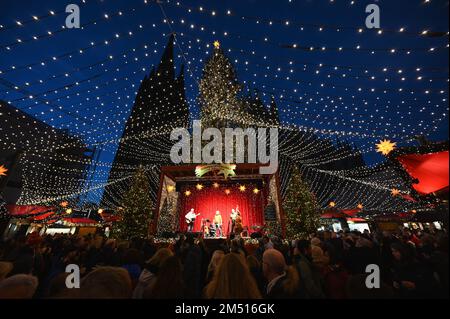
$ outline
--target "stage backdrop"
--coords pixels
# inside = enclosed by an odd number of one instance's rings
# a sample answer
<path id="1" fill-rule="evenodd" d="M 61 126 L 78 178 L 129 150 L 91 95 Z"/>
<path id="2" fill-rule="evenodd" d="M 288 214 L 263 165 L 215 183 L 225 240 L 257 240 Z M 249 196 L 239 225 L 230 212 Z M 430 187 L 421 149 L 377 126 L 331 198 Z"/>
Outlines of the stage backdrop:
<path id="1" fill-rule="evenodd" d="M 194 227 L 195 232 L 201 231 L 201 225 L 202 219 L 208 219 L 212 222 L 217 210 L 222 214 L 224 235 L 228 235 L 229 225 L 231 210 L 238 205 L 243 221 L 243 227 L 247 226 L 251 234 L 253 225 L 262 226 L 264 222 L 263 217 L 263 196 L 260 190 L 256 195 L 253 191 L 256 186 L 245 184 L 246 190 L 241 192 L 238 185 L 227 187 L 222 186 L 215 188 L 212 186 L 205 186 L 202 190 L 198 190 L 195 186 L 185 187 L 181 188 L 180 201 L 180 224 L 181 231 L 187 231 L 187 225 L 184 217 L 192 207 L 198 215 L 199 212 L 201 215 L 197 217 Z M 186 197 L 186 191 L 191 191 L 190 195 Z M 229 189 L 229 195 L 225 192 Z"/>

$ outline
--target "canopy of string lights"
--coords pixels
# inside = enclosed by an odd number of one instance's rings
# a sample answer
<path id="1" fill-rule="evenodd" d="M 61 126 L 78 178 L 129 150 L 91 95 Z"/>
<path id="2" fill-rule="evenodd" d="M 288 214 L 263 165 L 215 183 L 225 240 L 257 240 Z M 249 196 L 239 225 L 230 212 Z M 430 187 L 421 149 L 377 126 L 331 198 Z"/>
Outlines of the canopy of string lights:
<path id="1" fill-rule="evenodd" d="M 379 1 L 382 25 L 377 29 L 368 29 L 365 24 L 365 2 L 357 0 L 329 1 L 282 0 L 278 1 L 203 1 L 147 0 L 113 1 L 79 0 L 80 28 L 67 28 L 65 3 L 50 0 L 21 4 L 12 1 L 2 5 L 0 25 L 0 150 L 0 181 L 19 175 L 21 191 L 15 202 L 21 205 L 61 205 L 82 208 L 117 208 L 135 171 L 142 166 L 149 178 L 149 191 L 154 203 L 157 197 L 161 166 L 170 163 L 170 132 L 177 127 L 191 128 L 192 120 L 201 118 L 213 125 L 218 118 L 239 123 L 242 127 L 259 126 L 280 128 L 279 140 L 281 193 L 284 197 L 294 166 L 298 169 L 322 209 L 333 203 L 336 208 L 386 212 L 405 212 L 430 206 L 414 192 L 413 183 L 396 159 L 388 155 L 398 148 L 419 146 L 418 135 L 430 143 L 448 139 L 448 2 L 415 0 Z M 226 69 L 226 81 L 222 83 L 217 67 Z"/>

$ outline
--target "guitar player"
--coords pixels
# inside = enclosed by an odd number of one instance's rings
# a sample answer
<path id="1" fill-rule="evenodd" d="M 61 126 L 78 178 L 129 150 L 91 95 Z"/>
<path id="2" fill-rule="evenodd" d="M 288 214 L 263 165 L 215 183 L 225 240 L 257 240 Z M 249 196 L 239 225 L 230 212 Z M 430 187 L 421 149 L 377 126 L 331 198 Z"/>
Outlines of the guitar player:
<path id="1" fill-rule="evenodd" d="M 196 217 L 200 215 L 195 213 L 194 208 L 192 208 L 185 216 L 186 222 L 188 226 L 188 232 L 193 232 L 193 230 L 195 222 Z"/>

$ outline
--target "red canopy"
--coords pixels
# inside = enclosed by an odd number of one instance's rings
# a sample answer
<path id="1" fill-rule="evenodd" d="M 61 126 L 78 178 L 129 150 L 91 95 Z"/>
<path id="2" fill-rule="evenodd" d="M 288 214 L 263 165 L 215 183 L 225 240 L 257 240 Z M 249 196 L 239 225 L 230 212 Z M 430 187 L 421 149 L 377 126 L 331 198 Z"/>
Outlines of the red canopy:
<path id="1" fill-rule="evenodd" d="M 87 218 L 64 218 L 64 221 L 75 224 L 97 224 L 98 222 L 94 220 Z"/>
<path id="2" fill-rule="evenodd" d="M 10 213 L 12 216 L 29 215 L 35 215 L 44 213 L 53 210 L 54 208 L 49 206 L 45 206 L 25 205 L 17 205 L 11 204 L 13 205 L 7 205 L 7 209 Z"/>
<path id="3" fill-rule="evenodd" d="M 357 213 L 361 212 L 361 209 L 341 209 L 331 208 L 331 209 L 324 210 L 326 211 L 321 215 L 321 218 L 345 218 L 354 217 Z"/>
<path id="4" fill-rule="evenodd" d="M 33 216 L 33 221 L 38 221 L 43 220 L 54 214 L 54 212 L 47 212 L 49 213 L 45 213 L 41 215 L 34 217 Z"/>
<path id="5" fill-rule="evenodd" d="M 320 216 L 322 217 L 320 218 L 326 218 L 324 219 L 331 218 L 346 218 L 349 216 L 342 212 L 334 211 L 336 212 L 328 211 L 330 212 L 326 212 Z"/>
<path id="6" fill-rule="evenodd" d="M 418 192 L 425 195 L 436 192 L 449 186 L 449 150 L 440 152 L 425 154 L 412 154 L 399 156 L 398 160 L 409 174 L 414 178 L 419 180 L 419 184 L 413 184 L 414 189 Z"/>

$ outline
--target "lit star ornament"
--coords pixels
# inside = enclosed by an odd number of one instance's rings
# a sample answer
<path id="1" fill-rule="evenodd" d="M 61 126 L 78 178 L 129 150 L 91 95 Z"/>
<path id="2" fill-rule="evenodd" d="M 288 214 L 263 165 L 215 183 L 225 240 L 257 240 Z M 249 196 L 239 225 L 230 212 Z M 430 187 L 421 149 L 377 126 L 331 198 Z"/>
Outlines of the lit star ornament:
<path id="1" fill-rule="evenodd" d="M 216 49 L 220 49 L 220 42 L 216 40 L 214 43 L 215 50 Z"/>
<path id="2" fill-rule="evenodd" d="M 400 190 L 399 190 L 395 188 L 391 190 L 392 197 L 393 195 L 394 197 L 399 195 L 400 194 Z"/>
<path id="3" fill-rule="evenodd" d="M 6 176 L 6 172 L 9 170 L 7 169 L 2 164 L 0 167 L 0 176 Z"/>
<path id="4" fill-rule="evenodd" d="M 386 139 L 381 141 L 379 142 L 381 143 L 376 144 L 377 152 L 379 152 L 383 154 L 383 155 L 387 155 L 393 151 L 396 147 L 396 143 Z"/>

